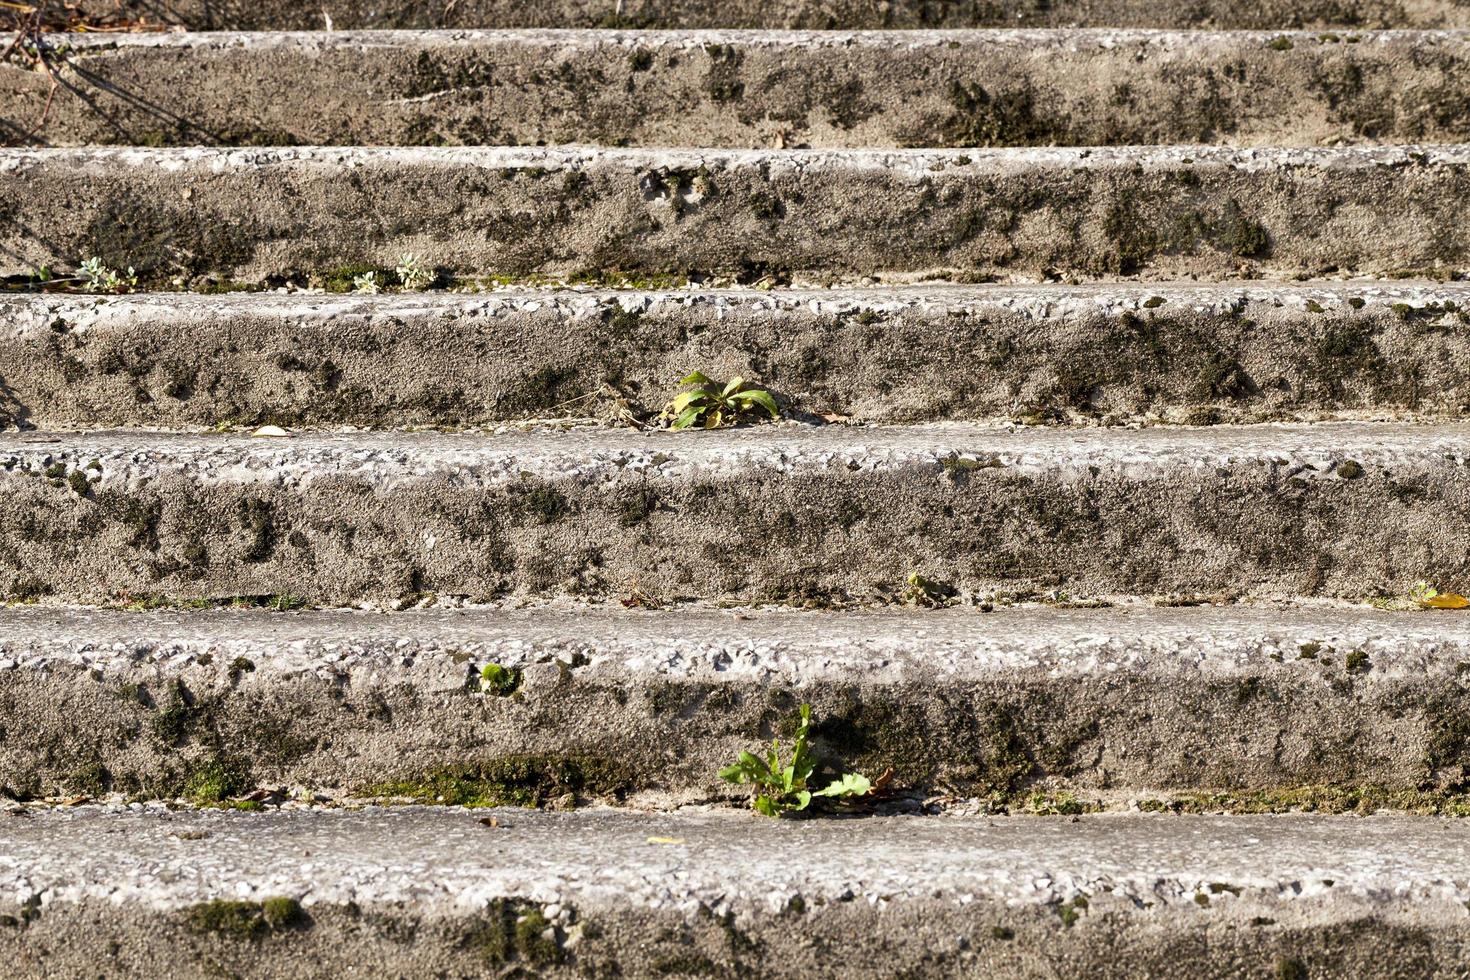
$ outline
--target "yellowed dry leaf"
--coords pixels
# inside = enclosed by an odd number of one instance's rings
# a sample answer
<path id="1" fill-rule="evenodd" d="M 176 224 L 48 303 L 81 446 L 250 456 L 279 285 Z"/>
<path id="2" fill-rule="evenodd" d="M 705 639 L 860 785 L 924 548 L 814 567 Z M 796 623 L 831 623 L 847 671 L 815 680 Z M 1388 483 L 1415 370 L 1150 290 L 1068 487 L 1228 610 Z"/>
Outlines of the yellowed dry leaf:
<path id="1" fill-rule="evenodd" d="M 651 844 L 668 845 L 677 845 L 685 843 L 685 839 L 680 838 L 651 836 L 647 838 L 647 843 Z"/>
<path id="2" fill-rule="evenodd" d="M 1424 608 L 1449 609 L 1461 609 L 1470 608 L 1470 599 L 1456 593 L 1444 592 L 1418 602 Z"/>

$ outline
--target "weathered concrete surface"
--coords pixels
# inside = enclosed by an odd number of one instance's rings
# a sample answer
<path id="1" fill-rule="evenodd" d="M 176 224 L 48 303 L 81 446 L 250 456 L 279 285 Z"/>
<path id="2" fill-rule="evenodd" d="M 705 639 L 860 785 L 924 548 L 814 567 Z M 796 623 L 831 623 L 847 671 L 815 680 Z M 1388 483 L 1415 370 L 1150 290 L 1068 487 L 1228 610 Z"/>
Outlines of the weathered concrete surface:
<path id="1" fill-rule="evenodd" d="M 292 593 L 329 604 L 430 592 L 485 598 L 507 592 L 624 597 L 637 588 L 656 596 L 829 602 L 894 590 L 912 570 L 974 592 L 1054 586 L 1076 594 L 1204 592 L 1253 596 L 1405 594 L 1419 578 L 1460 585 L 1470 573 L 1470 482 L 1464 425 L 1315 425 L 1143 430 L 1004 429 L 967 425 L 879 428 L 785 424 L 710 433 L 592 429 L 475 435 L 353 433 L 280 439 L 132 433 L 0 435 L 0 582 L 10 596 L 92 600 L 157 593 L 194 597 Z"/>
<path id="2" fill-rule="evenodd" d="M 1470 137 L 1470 35 L 1458 32 L 1322 33 L 1176 33 L 1148 31 L 1071 30 L 978 32 L 620 32 L 588 31 L 239 34 L 80 34 L 51 37 L 65 88 L 53 98 L 51 75 L 20 64 L 0 65 L 0 142 L 41 144 L 242 145 L 586 144 L 723 147 L 828 147 L 1096 145 L 1191 143 L 1306 146 L 1351 142 L 1458 142 Z"/>
<path id="3" fill-rule="evenodd" d="M 526 971 L 539 976 L 949 977 L 954 975 L 1152 977 L 1460 977 L 1470 963 L 1465 866 L 1470 857 L 1470 825 L 1429 819 L 1337 817 L 1213 818 L 1142 816 L 984 821 L 914 818 L 790 822 L 737 814 L 499 813 L 496 828 L 479 823 L 480 813 L 424 809 L 243 814 L 82 809 L 41 811 L 0 822 L 0 895 L 17 925 L 0 932 L 0 950 L 16 976 L 338 976 L 356 969 L 397 976 L 490 977 Z M 269 928 L 255 904 L 275 897 L 299 901 L 294 921 Z M 248 902 L 234 928 L 209 928 L 209 901 Z"/>
<path id="4" fill-rule="evenodd" d="M 834 276 L 950 270 L 971 279 L 1044 273 L 1096 277 L 1138 273 L 1167 278 L 1326 272 L 1397 273 L 1470 267 L 1470 226 L 1460 219 L 1470 188 L 1470 147 L 1241 150 L 1201 147 L 1125 149 L 1003 149 L 952 151 L 696 151 L 486 148 L 67 150 L 0 150 L 0 275 L 25 275 L 41 264 L 62 271 L 93 255 L 116 267 L 134 266 L 153 283 L 212 274 L 253 280 L 362 262 L 391 268 L 403 252 L 458 273 L 728 273 L 745 282 L 803 274 Z"/>
<path id="5" fill-rule="evenodd" d="M 1402 27 L 1470 27 L 1470 12 L 1460 0 L 1052 0 L 1040 3 L 1035 0 L 729 0 L 717 4 L 702 0 L 459 0 L 449 3 L 420 0 L 326 0 L 308 5 L 292 0 L 80 0 L 73 6 L 93 22 L 143 19 L 154 24 L 183 24 L 195 29 L 296 29 L 533 27 L 608 28 L 779 28 L 836 29 L 877 28 L 1057 27 L 1061 26 L 1206 28 L 1266 30 L 1327 27 L 1387 28 Z"/>
<path id="6" fill-rule="evenodd" d="M 621 397 L 636 410 L 656 414 L 692 370 L 757 379 L 775 391 L 793 414 L 835 413 L 870 421 L 994 418 L 1240 422 L 1365 412 L 1457 417 L 1470 405 L 1470 286 L 1360 282 L 1284 286 L 1277 284 L 885 288 L 825 291 L 514 291 L 480 294 L 135 296 L 0 295 L 0 421 L 32 427 L 280 425 L 455 426 L 531 417 L 598 416 Z"/>
<path id="7" fill-rule="evenodd" d="M 801 701 L 813 704 L 817 755 L 835 768 L 878 774 L 891 767 L 898 789 L 1016 798 L 1035 788 L 1134 796 L 1221 789 L 1283 801 L 1303 786 L 1370 788 L 1390 807 L 1396 794 L 1461 787 L 1470 773 L 1469 618 L 1451 613 L 1385 613 L 1345 608 L 1122 608 L 1088 610 L 1021 608 L 831 613 L 752 610 L 476 609 L 396 613 L 223 611 L 133 612 L 18 607 L 0 611 L 0 788 L 22 797 L 121 792 L 148 797 L 241 796 L 261 786 L 302 786 L 334 796 L 401 794 L 554 803 L 561 797 L 656 804 L 746 795 L 715 777 L 737 754 L 788 731 Z M 523 673 L 510 697 L 480 691 L 477 670 L 491 662 Z"/>

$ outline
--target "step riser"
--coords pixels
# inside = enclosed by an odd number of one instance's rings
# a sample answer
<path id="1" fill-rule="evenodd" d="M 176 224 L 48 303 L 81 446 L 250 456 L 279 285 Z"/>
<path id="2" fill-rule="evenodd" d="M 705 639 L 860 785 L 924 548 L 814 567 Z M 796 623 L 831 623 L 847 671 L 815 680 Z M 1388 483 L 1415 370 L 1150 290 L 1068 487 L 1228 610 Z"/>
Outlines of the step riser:
<path id="1" fill-rule="evenodd" d="M 1032 0 L 734 0 L 716 5 L 703 0 L 464 0 L 448 5 L 406 0 L 365 4 L 358 0 L 328 0 L 307 6 L 291 0 L 174 0 L 164 10 L 150 0 L 80 0 L 79 12 L 103 20 L 121 16 L 188 25 L 192 29 L 319 30 L 329 25 L 337 29 L 525 27 L 549 28 L 783 28 L 826 29 L 885 28 L 1058 27 L 1062 26 L 1204 28 L 1264 30 L 1342 26 L 1361 29 L 1407 27 L 1470 27 L 1470 16 L 1456 0 L 1240 0 L 1059 0 L 1042 4 Z"/>
<path id="2" fill-rule="evenodd" d="M 858 618 L 682 613 L 677 627 L 657 614 L 567 621 L 557 635 L 527 616 L 482 617 L 480 631 L 440 618 L 347 616 L 345 637 L 323 642 L 311 634 L 324 615 L 186 613 L 173 620 L 113 612 L 76 637 L 36 639 L 26 617 L 8 613 L 11 639 L 0 646 L 0 698 L 6 706 L 6 740 L 0 744 L 0 787 L 26 797 L 118 792 L 158 799 L 197 795 L 211 778 L 224 781 L 218 795 L 237 797 L 259 786 L 305 786 L 338 794 L 443 795 L 445 802 L 555 803 L 561 797 L 660 803 L 747 795 L 715 776 L 741 752 L 788 733 L 800 701 L 812 704 L 818 758 L 874 777 L 888 768 L 904 788 L 1021 800 L 1031 790 L 1150 794 L 1230 788 L 1247 808 L 1257 792 L 1267 808 L 1302 786 L 1370 787 L 1387 796 L 1458 783 L 1470 769 L 1469 697 L 1456 672 L 1470 647 L 1442 616 L 1345 613 L 1254 624 L 1249 613 L 1205 610 L 1070 613 L 1036 610 Z M 515 695 L 481 693 L 477 670 L 489 662 L 524 672 Z M 252 620 L 280 638 L 240 639 Z"/>
<path id="3" fill-rule="evenodd" d="M 787 980 L 909 977 L 940 978 L 971 971 L 1021 978 L 1054 977 L 1057 963 L 1093 978 L 1188 980 L 1219 972 L 1222 962 L 1239 966 L 1241 976 L 1269 976 L 1283 964 L 1327 964 L 1331 974 L 1362 976 L 1455 976 L 1470 968 L 1462 905 L 1446 899 L 1418 901 L 1406 912 L 1383 913 L 1377 903 L 1334 902 L 1326 918 L 1269 898 L 1235 901 L 1229 912 L 1180 911 L 1159 923 L 1104 897 L 1083 923 L 1067 929 L 1055 906 L 1016 907 L 993 901 L 947 902 L 836 902 L 799 915 L 762 912 L 738 921 L 713 914 L 635 908 L 577 909 L 595 939 L 577 942 L 572 955 L 554 954 L 566 966 L 517 954 L 512 929 L 487 912 L 430 917 L 398 904 L 309 906 L 310 926 L 257 940 L 200 933 L 184 910 L 120 909 L 105 901 L 59 905 L 22 929 L 0 933 L 0 950 L 18 978 L 84 975 L 106 963 L 110 976 L 204 978 L 228 975 L 328 978 L 361 971 L 365 962 L 383 976 L 488 977 L 531 964 L 537 977 L 630 976 L 758 976 Z M 849 953 L 834 963 L 834 950 L 853 950 L 856 937 L 883 935 L 881 962 Z M 486 951 L 509 946 L 510 964 Z M 1383 972 L 1385 958 L 1405 966 L 1403 972 Z M 517 896 L 519 907 L 540 907 Z"/>
<path id="4" fill-rule="evenodd" d="M 52 42 L 64 46 L 70 90 L 53 99 L 47 73 L 16 70 L 0 110 L 0 127 L 24 134 L 51 108 L 35 140 L 50 145 L 526 145 L 580 143 L 635 146 L 816 147 L 1115 145 L 1228 142 L 1233 145 L 1329 145 L 1338 141 L 1458 142 L 1470 135 L 1470 42 L 1465 35 L 1410 33 L 1370 36 L 1351 44 L 1342 35 L 1065 33 L 808 35 L 543 33 L 444 37 L 343 35 L 72 36 Z"/>
<path id="5" fill-rule="evenodd" d="M 973 276 L 1023 274 L 1050 268 L 1092 277 L 1143 270 L 1155 276 L 1228 276 L 1255 269 L 1389 273 L 1470 264 L 1470 232 L 1459 218 L 1470 189 L 1470 151 L 1455 148 L 1360 150 L 1238 151 L 1194 149 L 741 153 L 658 151 L 486 150 L 10 151 L 0 156 L 1 274 L 24 275 L 42 264 L 65 270 L 92 254 L 156 280 L 209 273 L 247 279 L 365 262 L 392 267 L 401 253 L 417 252 L 426 263 L 468 273 L 707 272 L 742 275 L 913 273 L 946 268 Z"/>
<path id="6" fill-rule="evenodd" d="M 1311 288 L 1145 286 L 1103 291 L 1058 287 L 804 293 L 529 294 L 415 297 L 143 296 L 100 303 L 93 297 L 0 297 L 0 412 L 34 427 L 278 425 L 465 425 L 531 417 L 600 415 L 610 410 L 613 387 L 639 412 L 658 413 L 688 372 L 756 378 L 780 394 L 791 413 L 835 413 L 872 421 L 1017 417 L 1044 421 L 1076 415 L 1116 422 L 1145 415 L 1195 423 L 1260 421 L 1318 412 L 1402 411 L 1453 417 L 1470 403 L 1470 385 L 1458 366 L 1470 359 L 1470 287 L 1391 287 L 1370 284 Z"/>
<path id="7" fill-rule="evenodd" d="M 1406 594 L 1416 580 L 1450 581 L 1470 570 L 1470 552 L 1459 529 L 1470 508 L 1461 429 L 1399 432 L 1398 443 L 1383 443 L 1372 429 L 1297 430 L 1301 443 L 1240 430 L 1218 437 L 1156 430 L 1135 446 L 1131 435 L 923 430 L 826 429 L 785 429 L 787 442 L 768 440 L 757 429 L 728 435 L 600 433 L 588 436 L 414 437 L 402 445 L 355 435 L 326 440 L 174 439 L 149 450 L 128 439 L 6 440 L 0 453 L 0 577 L 8 594 L 104 601 L 120 594 L 198 597 L 294 593 L 327 605 L 425 592 L 488 598 L 508 592 L 624 596 L 639 587 L 664 600 L 684 596 L 769 601 L 870 599 L 915 571 L 973 592 L 1059 586 L 1074 594 L 1176 592 L 1269 596 Z"/>

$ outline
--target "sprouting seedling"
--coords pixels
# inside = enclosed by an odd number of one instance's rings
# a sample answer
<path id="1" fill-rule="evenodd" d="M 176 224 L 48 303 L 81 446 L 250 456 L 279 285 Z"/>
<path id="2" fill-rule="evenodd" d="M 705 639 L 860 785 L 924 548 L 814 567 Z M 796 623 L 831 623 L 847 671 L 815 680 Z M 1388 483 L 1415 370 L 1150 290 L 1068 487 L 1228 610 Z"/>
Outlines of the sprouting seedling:
<path id="1" fill-rule="evenodd" d="M 374 270 L 354 276 L 352 282 L 353 292 L 361 294 L 376 294 L 380 292 L 380 287 L 377 281 L 377 274 Z"/>
<path id="2" fill-rule="evenodd" d="M 948 605 L 957 597 L 958 591 L 950 584 L 929 579 L 914 571 L 907 578 L 907 587 L 904 594 L 905 601 L 914 605 L 936 608 Z"/>
<path id="3" fill-rule="evenodd" d="M 763 411 L 772 419 L 779 419 L 780 413 L 774 398 L 769 391 L 749 384 L 739 376 L 722 385 L 700 372 L 696 371 L 681 379 L 680 384 L 693 387 L 677 395 L 664 409 L 664 417 L 673 419 L 672 429 L 684 429 L 696 425 L 708 429 L 751 420 Z"/>
<path id="4" fill-rule="evenodd" d="M 418 291 L 426 288 L 434 281 L 434 274 L 423 266 L 419 257 L 414 253 L 406 253 L 399 258 L 395 273 L 401 288 L 411 291 Z"/>
<path id="5" fill-rule="evenodd" d="M 480 688 L 482 692 L 504 697 L 514 693 L 520 684 L 522 676 L 521 671 L 513 668 L 507 668 L 495 663 L 488 663 L 480 670 Z"/>
<path id="6" fill-rule="evenodd" d="M 83 282 L 83 289 L 92 292 L 122 292 L 137 286 L 137 279 L 134 268 L 129 266 L 124 274 L 105 266 L 99 257 L 93 256 L 80 263 L 78 271 Z"/>
<path id="7" fill-rule="evenodd" d="M 1411 599 L 1423 608 L 1460 609 L 1470 608 L 1470 600 L 1464 596 L 1453 592 L 1442 592 L 1428 583 L 1422 581 L 1415 584 L 1411 592 Z"/>
<path id="8" fill-rule="evenodd" d="M 95 256 L 85 260 L 80 264 L 79 271 L 84 278 L 86 288 L 95 290 L 103 287 L 111 273 L 103 264 L 100 257 Z"/>
<path id="9" fill-rule="evenodd" d="M 816 797 L 839 799 L 866 796 L 872 791 L 872 782 L 862 774 L 846 773 L 823 789 L 813 791 L 808 788 L 808 782 L 817 766 L 817 761 L 808 744 L 808 735 L 811 718 L 810 704 L 800 705 L 799 721 L 789 762 L 783 765 L 779 740 L 774 738 L 767 756 L 763 759 L 748 751 L 741 752 L 736 763 L 719 771 L 720 779 L 737 784 L 751 784 L 756 792 L 752 805 L 756 811 L 767 816 L 779 816 L 782 812 L 804 811 Z"/>

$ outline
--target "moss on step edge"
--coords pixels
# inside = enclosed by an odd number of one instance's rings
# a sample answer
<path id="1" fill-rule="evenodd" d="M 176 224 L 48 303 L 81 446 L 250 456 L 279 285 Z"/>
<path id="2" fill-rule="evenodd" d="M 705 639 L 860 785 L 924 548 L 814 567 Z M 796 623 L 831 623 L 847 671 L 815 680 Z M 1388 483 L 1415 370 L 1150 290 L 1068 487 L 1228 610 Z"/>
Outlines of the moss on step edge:
<path id="1" fill-rule="evenodd" d="M 286 896 L 273 896 L 258 902 L 231 900 L 215 900 L 194 905 L 184 910 L 183 918 L 190 931 L 236 941 L 256 941 L 271 935 L 297 929 L 310 928 L 311 921 L 297 900 Z"/>
<path id="2" fill-rule="evenodd" d="M 1294 812 L 1371 814 L 1380 811 L 1396 811 L 1425 815 L 1470 817 L 1470 786 L 1439 789 L 1391 789 L 1377 784 L 1299 786 L 1260 790 L 1175 792 L 1166 799 L 1142 799 L 1137 808 L 1146 812 L 1190 813 L 1262 814 Z"/>

